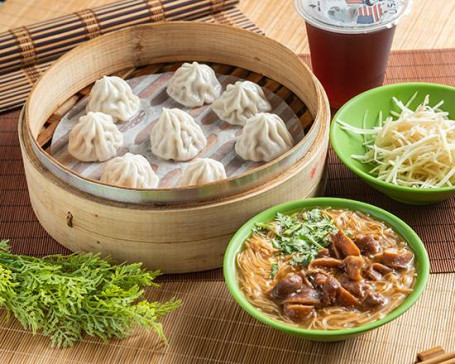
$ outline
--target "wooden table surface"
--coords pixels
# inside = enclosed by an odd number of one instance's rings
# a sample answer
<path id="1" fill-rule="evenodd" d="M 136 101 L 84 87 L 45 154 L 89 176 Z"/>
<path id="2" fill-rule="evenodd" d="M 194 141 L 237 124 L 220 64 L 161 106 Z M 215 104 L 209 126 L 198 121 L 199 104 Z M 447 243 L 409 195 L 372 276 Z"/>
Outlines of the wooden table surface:
<path id="1" fill-rule="evenodd" d="M 455 48 L 455 0 L 414 0 L 412 14 L 405 19 L 399 26 L 396 33 L 393 48 L 402 49 Z M 271 37 L 286 45 L 299 54 L 308 52 L 308 46 L 305 32 L 304 21 L 295 13 L 292 0 L 241 0 L 241 7 L 244 12 L 248 16 Z M 29 24 L 86 8 L 113 2 L 113 0 L 7 0 L 0 8 L 0 31 L 19 26 Z"/>

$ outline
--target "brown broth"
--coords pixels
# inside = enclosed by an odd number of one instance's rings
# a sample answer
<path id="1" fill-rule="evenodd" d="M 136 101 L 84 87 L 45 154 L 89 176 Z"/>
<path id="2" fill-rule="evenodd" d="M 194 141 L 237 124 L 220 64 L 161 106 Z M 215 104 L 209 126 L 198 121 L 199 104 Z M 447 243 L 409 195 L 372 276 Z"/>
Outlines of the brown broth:
<path id="1" fill-rule="evenodd" d="M 264 236 L 254 233 L 245 243 L 244 249 L 237 256 L 237 279 L 241 289 L 251 304 L 268 315 L 293 326 L 322 330 L 333 330 L 360 326 L 380 319 L 400 305 L 413 289 L 416 278 L 415 262 L 407 268 L 394 271 L 384 276 L 382 280 L 376 281 L 369 281 L 375 292 L 384 296 L 387 300 L 385 305 L 368 309 L 362 309 L 355 307 L 344 307 L 339 305 L 323 306 L 317 308 L 314 315 L 299 323 L 293 321 L 283 313 L 282 308 L 271 299 L 270 292 L 279 280 L 300 271 L 302 267 L 290 264 L 293 255 L 283 255 L 272 245 L 273 235 Z M 371 235 L 380 240 L 382 249 L 392 248 L 409 249 L 407 243 L 389 227 L 367 215 L 355 211 L 326 209 L 324 211 L 328 214 L 337 227 L 352 234 L 353 238 L 359 235 Z M 272 264 L 278 264 L 278 269 L 275 276 L 271 277 L 271 270 Z M 366 258 L 367 263 L 372 263 L 375 258 Z"/>

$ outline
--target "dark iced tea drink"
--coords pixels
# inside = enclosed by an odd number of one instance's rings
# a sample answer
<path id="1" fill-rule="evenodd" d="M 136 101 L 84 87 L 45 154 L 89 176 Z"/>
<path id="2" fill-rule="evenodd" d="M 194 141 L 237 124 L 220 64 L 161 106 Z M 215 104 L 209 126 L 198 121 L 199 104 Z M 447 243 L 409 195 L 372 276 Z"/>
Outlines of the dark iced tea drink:
<path id="1" fill-rule="evenodd" d="M 310 49 L 313 71 L 324 87 L 333 108 L 338 108 L 354 96 L 362 92 L 382 84 L 397 22 L 409 7 L 409 2 L 402 0 L 296 0 L 296 8 L 305 19 Z"/>

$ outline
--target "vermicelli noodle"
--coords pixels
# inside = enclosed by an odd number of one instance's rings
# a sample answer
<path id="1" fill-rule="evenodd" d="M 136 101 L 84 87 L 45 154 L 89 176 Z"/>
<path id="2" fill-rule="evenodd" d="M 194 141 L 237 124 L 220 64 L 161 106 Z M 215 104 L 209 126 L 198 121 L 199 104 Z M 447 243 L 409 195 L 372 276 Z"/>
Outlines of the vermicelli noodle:
<path id="1" fill-rule="evenodd" d="M 272 316 L 291 325 L 295 325 L 311 329 L 330 330 L 359 326 L 380 319 L 400 305 L 406 297 L 412 291 L 416 275 L 414 262 L 403 269 L 395 269 L 378 280 L 369 279 L 364 268 L 362 282 L 368 284 L 374 293 L 385 299 L 383 304 L 373 308 L 364 304 L 353 307 L 345 307 L 339 304 L 325 305 L 316 305 L 313 313 L 304 320 L 297 322 L 283 312 L 283 305 L 271 299 L 271 291 L 283 278 L 298 274 L 308 277 L 312 285 L 316 289 L 313 277 L 318 272 L 334 277 L 342 282 L 346 269 L 334 269 L 309 268 L 293 263 L 294 254 L 283 254 L 274 243 L 275 234 L 269 233 L 254 232 L 244 245 L 244 249 L 237 255 L 237 277 L 240 287 L 247 298 L 255 307 Z M 367 256 L 362 254 L 361 258 L 365 260 L 365 267 L 377 262 L 382 262 L 382 255 L 385 250 L 398 251 L 409 250 L 406 242 L 390 228 L 384 224 L 362 213 L 348 210 L 325 209 L 321 211 L 341 230 L 349 234 L 350 238 L 355 242 L 363 236 L 369 236 L 376 241 L 380 242 L 381 252 Z M 273 277 L 270 270 L 276 265 L 276 271 Z"/>

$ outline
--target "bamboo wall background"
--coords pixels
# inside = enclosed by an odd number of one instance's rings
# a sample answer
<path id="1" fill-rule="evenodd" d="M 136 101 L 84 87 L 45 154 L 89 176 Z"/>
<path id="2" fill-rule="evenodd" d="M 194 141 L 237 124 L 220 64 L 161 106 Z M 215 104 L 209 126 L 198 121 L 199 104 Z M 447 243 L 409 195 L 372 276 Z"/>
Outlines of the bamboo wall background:
<path id="1" fill-rule="evenodd" d="M 393 49 L 455 48 L 455 0 L 414 0 L 412 15 L 407 17 L 398 27 L 395 37 Z M 308 46 L 305 34 L 304 22 L 294 11 L 294 0 L 240 0 L 240 7 L 245 14 L 271 37 L 286 45 L 299 54 L 308 52 Z M 7 0 L 0 8 L 0 32 L 10 28 L 29 24 L 59 16 L 76 11 L 112 2 L 116 0 Z"/>

